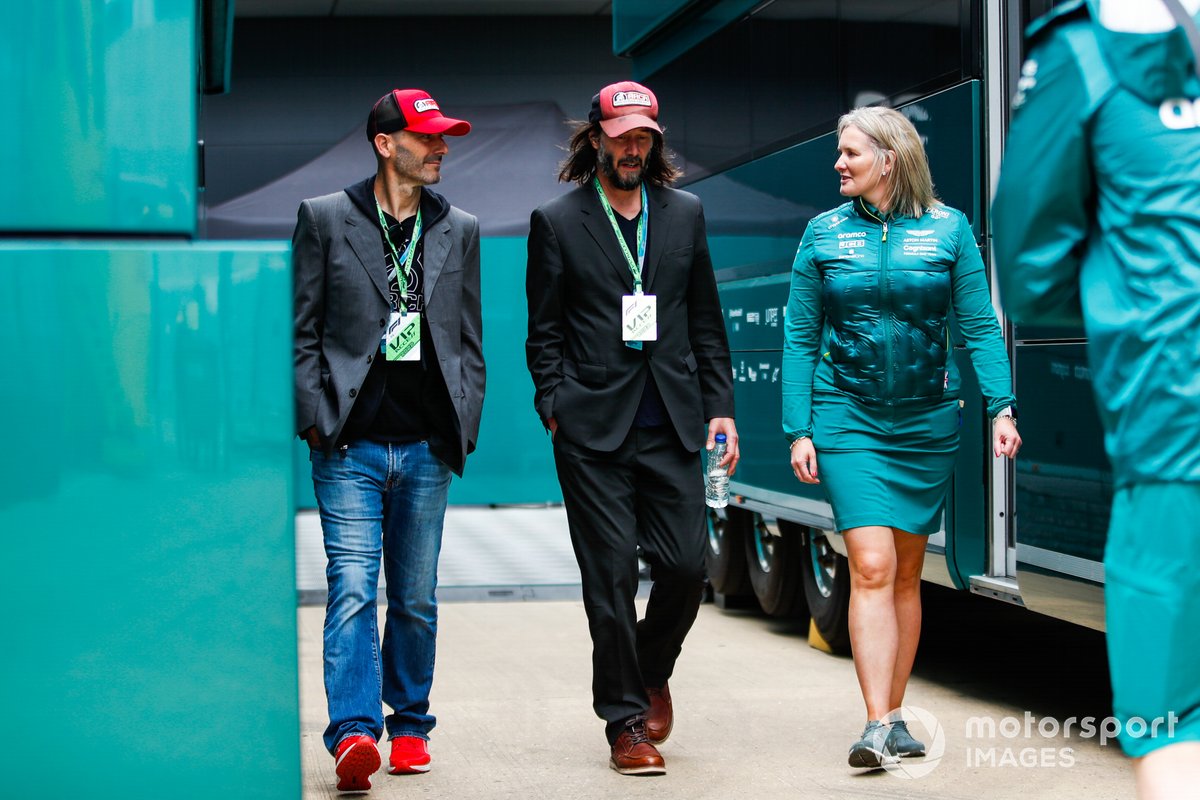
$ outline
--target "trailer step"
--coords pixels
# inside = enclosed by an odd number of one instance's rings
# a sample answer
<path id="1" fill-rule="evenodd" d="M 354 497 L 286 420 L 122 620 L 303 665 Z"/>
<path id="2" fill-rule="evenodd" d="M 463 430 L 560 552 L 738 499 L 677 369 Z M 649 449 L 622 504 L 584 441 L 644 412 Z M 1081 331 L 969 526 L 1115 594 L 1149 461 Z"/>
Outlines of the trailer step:
<path id="1" fill-rule="evenodd" d="M 977 594 L 1021 606 L 1025 605 L 1020 593 L 1019 585 L 1013 578 L 982 575 L 974 575 L 969 578 L 969 587 L 971 592 Z"/>

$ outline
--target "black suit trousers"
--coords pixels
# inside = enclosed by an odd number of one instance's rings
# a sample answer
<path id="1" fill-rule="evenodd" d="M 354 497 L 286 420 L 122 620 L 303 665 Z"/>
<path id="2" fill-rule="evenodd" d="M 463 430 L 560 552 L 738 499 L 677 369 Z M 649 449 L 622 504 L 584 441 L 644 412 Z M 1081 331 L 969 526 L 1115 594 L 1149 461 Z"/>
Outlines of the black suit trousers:
<path id="1" fill-rule="evenodd" d="M 627 718 L 645 711 L 650 704 L 644 688 L 659 688 L 671 677 L 685 637 L 696 618 L 703 591 L 705 534 L 703 480 L 699 453 L 686 451 L 671 425 L 651 428 L 633 428 L 618 449 L 604 453 L 571 442 L 560 433 L 554 440 L 555 459 L 574 549 L 581 572 L 583 595 L 593 646 L 593 704 L 596 714 L 606 721 L 610 744 Z M 638 622 L 634 603 L 638 585 L 638 548 L 651 569 L 653 585 L 644 619 Z"/>

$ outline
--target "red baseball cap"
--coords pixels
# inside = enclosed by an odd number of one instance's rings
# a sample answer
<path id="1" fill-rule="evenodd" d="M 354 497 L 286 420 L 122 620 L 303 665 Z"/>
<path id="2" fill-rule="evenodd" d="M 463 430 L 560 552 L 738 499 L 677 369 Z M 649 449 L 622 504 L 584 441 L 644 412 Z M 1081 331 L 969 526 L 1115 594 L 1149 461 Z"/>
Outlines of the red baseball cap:
<path id="1" fill-rule="evenodd" d="M 611 137 L 617 137 L 633 129 L 644 127 L 661 133 L 662 129 L 657 122 L 659 107 L 655 95 L 647 88 L 633 81 L 625 81 L 606 86 L 593 98 L 589 121 L 594 123 L 598 122 L 605 134 Z"/>
<path id="2" fill-rule="evenodd" d="M 395 89 L 379 99 L 370 112 L 366 128 L 368 139 L 373 140 L 378 133 L 391 133 L 402 130 L 426 134 L 443 134 L 456 136 L 468 134 L 472 127 L 468 122 L 443 116 L 437 103 L 427 92 L 417 89 Z"/>

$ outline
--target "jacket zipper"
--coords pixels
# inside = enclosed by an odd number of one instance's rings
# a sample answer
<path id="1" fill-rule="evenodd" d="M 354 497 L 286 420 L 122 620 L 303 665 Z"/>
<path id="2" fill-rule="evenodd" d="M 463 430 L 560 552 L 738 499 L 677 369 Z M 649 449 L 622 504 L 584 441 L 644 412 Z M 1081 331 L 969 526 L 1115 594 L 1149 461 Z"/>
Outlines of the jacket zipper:
<path id="1" fill-rule="evenodd" d="M 892 333 L 891 314 L 889 309 L 890 291 L 888 279 L 888 250 L 887 243 L 889 224 L 871 212 L 863 201 L 860 206 L 866 214 L 881 224 L 882 228 L 880 252 L 879 256 L 881 321 L 883 326 L 885 353 L 885 388 L 884 399 L 887 404 L 893 404 L 894 378 L 892 343 Z"/>

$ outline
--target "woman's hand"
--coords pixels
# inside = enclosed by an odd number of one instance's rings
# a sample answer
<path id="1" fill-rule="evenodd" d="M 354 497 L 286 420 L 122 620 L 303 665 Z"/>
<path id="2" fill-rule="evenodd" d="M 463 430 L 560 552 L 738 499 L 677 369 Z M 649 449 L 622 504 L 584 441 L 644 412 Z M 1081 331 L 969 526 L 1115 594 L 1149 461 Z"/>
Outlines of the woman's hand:
<path id="1" fill-rule="evenodd" d="M 802 483 L 819 484 L 816 450 L 810 437 L 803 437 L 793 442 L 791 448 L 791 464 L 795 475 Z"/>
<path id="2" fill-rule="evenodd" d="M 995 456 L 1005 455 L 1011 459 L 1015 459 L 1022 444 L 1022 440 L 1017 430 L 1017 426 L 1012 417 L 1008 416 L 1000 416 L 993 422 L 993 447 Z"/>

